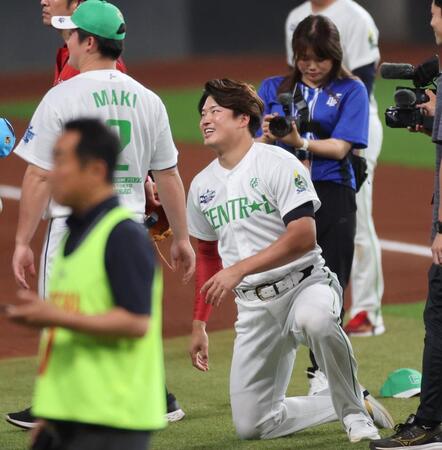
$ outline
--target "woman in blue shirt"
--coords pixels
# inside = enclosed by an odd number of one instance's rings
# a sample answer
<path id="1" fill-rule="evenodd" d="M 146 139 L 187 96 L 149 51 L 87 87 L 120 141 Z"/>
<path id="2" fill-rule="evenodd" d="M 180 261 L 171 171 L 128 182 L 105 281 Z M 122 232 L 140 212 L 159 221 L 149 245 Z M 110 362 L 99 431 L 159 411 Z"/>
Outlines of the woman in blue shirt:
<path id="1" fill-rule="evenodd" d="M 361 149 L 367 146 L 368 135 L 369 101 L 365 86 L 342 66 L 342 51 L 337 28 L 328 18 L 318 15 L 306 17 L 298 26 L 293 35 L 292 43 L 294 58 L 293 70 L 289 75 L 269 78 L 263 81 L 259 94 L 265 104 L 265 114 L 260 141 L 278 145 L 305 160 L 311 171 L 312 179 L 322 205 L 316 214 L 317 234 L 318 243 L 321 247 L 327 266 L 336 273 L 344 290 L 348 282 L 352 265 L 356 224 L 355 177 L 349 155 L 355 149 Z M 277 115 L 285 115 L 282 105 L 278 100 L 278 95 L 288 93 L 297 100 L 290 104 L 290 115 L 310 124 L 298 130 L 293 120 L 293 131 L 282 138 L 278 138 L 271 133 L 269 126 L 271 119 Z"/>

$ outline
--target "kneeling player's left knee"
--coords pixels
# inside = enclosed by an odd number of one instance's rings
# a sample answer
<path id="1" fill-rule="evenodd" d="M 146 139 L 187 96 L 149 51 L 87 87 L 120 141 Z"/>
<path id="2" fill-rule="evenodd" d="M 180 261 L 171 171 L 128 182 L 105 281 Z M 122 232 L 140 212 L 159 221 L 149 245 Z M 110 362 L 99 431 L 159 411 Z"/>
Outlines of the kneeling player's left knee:
<path id="1" fill-rule="evenodd" d="M 330 338 L 332 336 L 336 333 L 337 322 L 335 317 L 333 315 L 326 312 L 321 312 L 316 315 L 305 318 L 305 319 L 301 325 L 301 328 L 306 337 L 309 339 L 321 340 Z"/>

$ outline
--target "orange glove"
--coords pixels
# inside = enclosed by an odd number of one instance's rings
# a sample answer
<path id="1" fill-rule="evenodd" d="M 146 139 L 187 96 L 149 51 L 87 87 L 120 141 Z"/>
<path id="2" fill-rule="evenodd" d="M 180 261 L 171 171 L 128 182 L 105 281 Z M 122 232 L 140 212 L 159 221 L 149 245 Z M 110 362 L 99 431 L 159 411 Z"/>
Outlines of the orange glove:
<path id="1" fill-rule="evenodd" d="M 147 227 L 152 238 L 156 242 L 161 241 L 172 235 L 172 231 L 169 224 L 167 217 L 159 199 L 155 184 L 149 175 L 145 183 L 146 200 L 145 215 L 146 213 L 145 226 Z"/>

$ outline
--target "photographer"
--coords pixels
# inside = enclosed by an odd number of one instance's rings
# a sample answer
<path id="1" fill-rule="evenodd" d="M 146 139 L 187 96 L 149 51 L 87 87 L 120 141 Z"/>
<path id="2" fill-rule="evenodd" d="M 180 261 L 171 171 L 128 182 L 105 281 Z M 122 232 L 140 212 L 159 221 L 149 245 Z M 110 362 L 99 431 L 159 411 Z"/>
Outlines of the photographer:
<path id="1" fill-rule="evenodd" d="M 432 247 L 433 263 L 429 271 L 428 296 L 424 314 L 424 320 L 426 332 L 424 346 L 421 393 L 420 398 L 420 404 L 416 414 L 410 415 L 404 424 L 398 426 L 396 434 L 388 438 L 376 441 L 370 444 L 371 450 L 400 448 L 427 449 L 435 449 L 442 448 L 442 303 L 442 205 L 440 195 L 442 180 L 441 162 L 442 156 L 442 77 L 439 77 L 437 85 L 437 99 L 431 92 L 427 91 L 430 101 L 424 105 L 420 105 L 429 116 L 434 116 L 432 139 L 436 146 L 436 161 L 432 232 Z M 437 45 L 442 46 L 442 0 L 433 0 L 431 7 L 432 18 L 431 22 Z M 422 126 L 418 126 L 416 131 L 425 131 Z"/>
<path id="2" fill-rule="evenodd" d="M 292 40 L 294 59 L 293 71 L 287 77 L 273 77 L 265 80 L 260 88 L 259 93 L 265 104 L 265 115 L 262 128 L 263 134 L 261 140 L 268 143 L 275 143 L 302 159 L 306 158 L 310 166 L 312 179 L 322 205 L 316 214 L 317 240 L 323 251 L 323 255 L 327 265 L 336 274 L 343 289 L 347 286 L 352 264 L 356 223 L 356 206 L 355 197 L 356 185 L 355 176 L 349 157 L 351 149 L 361 149 L 367 147 L 369 107 L 367 92 L 361 81 L 355 79 L 342 65 L 342 51 L 337 28 L 328 18 L 319 15 L 311 16 L 302 21 L 294 32 Z M 298 130 L 296 123 L 292 121 L 292 131 L 282 138 L 277 138 L 272 132 L 272 119 L 278 115 L 285 115 L 282 106 L 278 100 L 278 95 L 289 91 L 298 100 L 300 92 L 308 108 L 307 125 L 303 117 L 306 111 L 300 111 L 292 104 L 292 116 L 296 117 L 301 130 Z M 303 102 L 295 101 L 298 106 Z"/>

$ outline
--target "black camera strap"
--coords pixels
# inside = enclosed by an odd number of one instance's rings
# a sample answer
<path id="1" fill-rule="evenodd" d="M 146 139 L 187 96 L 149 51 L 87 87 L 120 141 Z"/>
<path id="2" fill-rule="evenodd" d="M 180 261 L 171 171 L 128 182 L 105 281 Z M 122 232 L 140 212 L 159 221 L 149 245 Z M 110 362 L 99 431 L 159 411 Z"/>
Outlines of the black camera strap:
<path id="1" fill-rule="evenodd" d="M 300 134 L 304 134 L 310 132 L 316 135 L 320 139 L 326 139 L 330 137 L 328 134 L 323 132 L 321 126 L 319 122 L 310 120 L 310 115 L 308 105 L 305 99 L 301 88 L 299 83 L 296 83 L 293 94 L 293 102 L 297 112 L 299 118 L 300 128 L 299 130 Z"/>
<path id="2" fill-rule="evenodd" d="M 293 94 L 293 102 L 297 112 L 301 124 L 307 124 L 309 121 L 309 110 L 308 105 L 305 99 L 301 89 L 298 82 L 295 87 Z"/>

